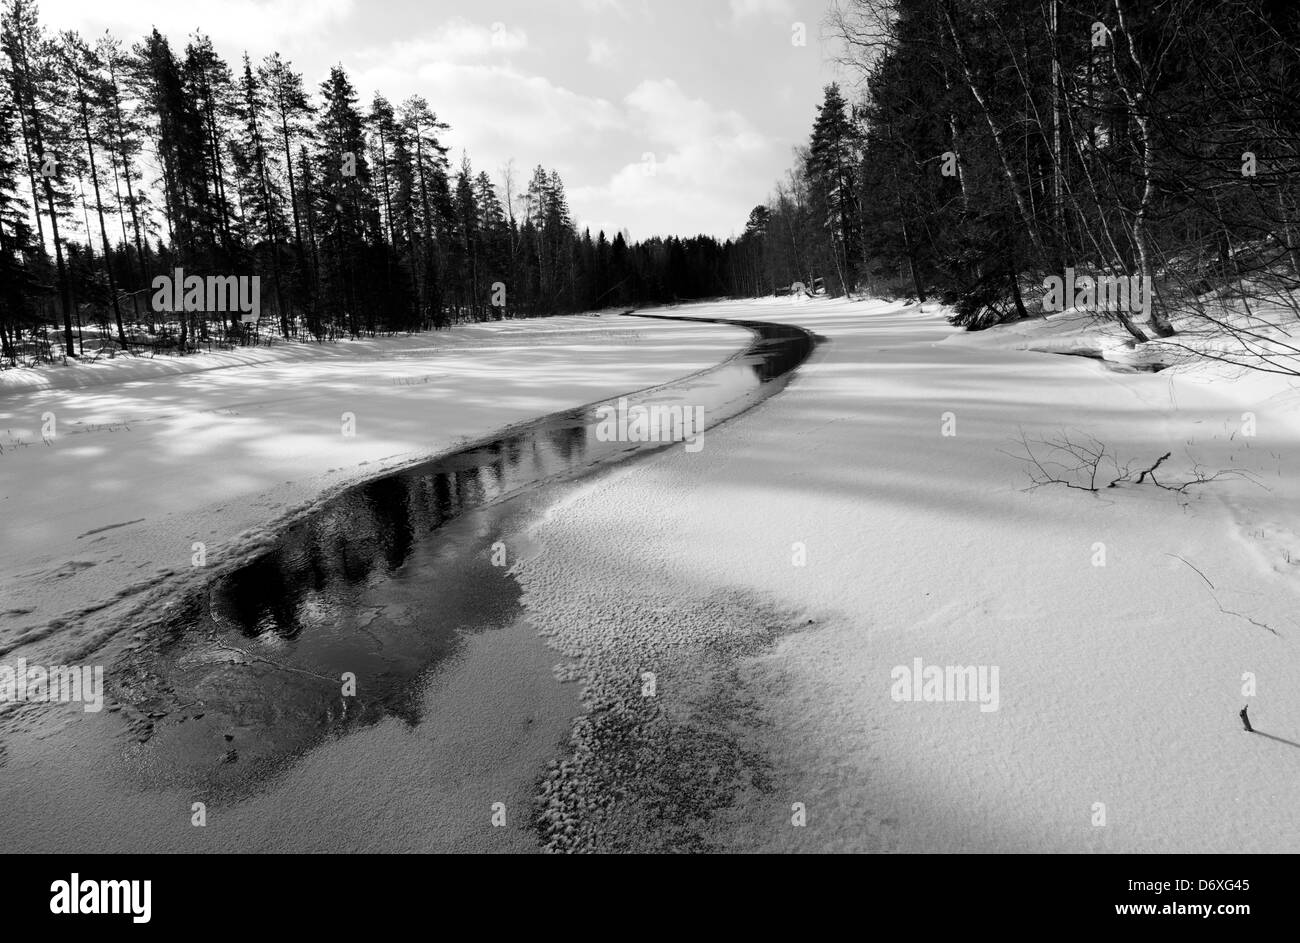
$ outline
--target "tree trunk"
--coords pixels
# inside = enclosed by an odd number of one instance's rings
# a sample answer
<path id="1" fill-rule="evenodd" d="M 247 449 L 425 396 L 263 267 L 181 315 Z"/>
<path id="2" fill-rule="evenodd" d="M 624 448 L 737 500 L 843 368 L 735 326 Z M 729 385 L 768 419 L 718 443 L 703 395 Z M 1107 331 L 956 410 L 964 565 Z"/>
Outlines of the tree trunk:
<path id="1" fill-rule="evenodd" d="M 1026 228 L 1026 232 L 1041 260 L 1046 254 L 1033 220 L 1027 209 L 1013 170 L 1000 132 L 984 97 L 976 84 L 964 46 L 957 31 L 946 2 L 941 2 L 940 7 L 960 66 L 968 88 L 986 120 L 1003 175 L 1022 221 Z"/>
<path id="2" fill-rule="evenodd" d="M 88 118 L 84 89 L 79 87 L 80 111 L 81 120 L 91 176 L 104 256 L 105 267 L 114 317 L 120 344 L 124 349 L 128 346 L 118 299 L 116 283 L 112 268 L 111 250 L 107 236 L 97 169 Z"/>
<path id="3" fill-rule="evenodd" d="M 1144 285 L 1150 283 L 1152 269 L 1147 234 L 1147 213 L 1155 189 L 1152 170 L 1154 157 L 1150 120 L 1145 112 L 1145 94 L 1142 90 L 1132 91 L 1122 78 L 1117 62 L 1113 62 L 1113 70 L 1118 84 L 1138 127 L 1141 144 L 1141 173 L 1143 189 L 1131 228 L 1140 274 Z M 1113 0 L 1120 30 L 1124 33 L 1129 55 L 1141 82 L 1147 73 L 1138 58 L 1131 35 L 1128 33 L 1120 0 Z M 1167 337 L 1175 333 L 1165 314 L 1153 303 L 1148 325 L 1158 336 Z"/>

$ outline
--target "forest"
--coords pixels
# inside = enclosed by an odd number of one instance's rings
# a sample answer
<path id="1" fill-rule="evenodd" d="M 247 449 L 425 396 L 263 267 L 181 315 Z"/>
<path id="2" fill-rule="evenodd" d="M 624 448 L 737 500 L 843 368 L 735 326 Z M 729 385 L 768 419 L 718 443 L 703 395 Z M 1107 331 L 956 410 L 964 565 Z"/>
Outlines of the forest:
<path id="1" fill-rule="evenodd" d="M 725 247 L 712 237 L 646 239 L 630 246 L 625 233 L 577 232 L 559 173 L 537 166 L 526 180 L 516 180 L 512 165 L 495 176 L 473 167 L 467 154 L 454 163 L 441 139 L 448 127 L 424 98 L 415 95 L 395 105 L 380 93 L 364 105 L 343 66 L 334 67 L 316 89 L 280 55 L 228 62 L 199 31 L 180 47 L 156 30 L 131 44 L 107 34 L 92 42 L 74 32 L 49 33 L 33 0 L 4 0 L 0 37 L 0 360 L 9 365 L 145 350 L 175 353 L 278 336 L 320 340 L 367 334 L 442 328 L 458 322 L 551 314 L 728 294 Z M 225 310 L 157 311 L 154 280 L 178 270 L 200 278 L 258 278 L 261 298 L 259 322 L 248 326 Z"/>
<path id="2" fill-rule="evenodd" d="M 838 0 L 823 27 L 853 85 L 829 84 L 790 170 L 732 238 L 666 236 L 630 243 L 625 233 L 577 231 L 559 174 L 538 164 L 526 181 L 453 160 L 441 139 L 448 126 L 424 97 L 362 102 L 342 65 L 313 88 L 280 54 L 228 62 L 199 31 L 180 48 L 156 30 L 134 42 L 46 31 L 33 0 L 4 0 L 0 46 L 0 362 L 11 364 L 145 347 L 180 352 L 215 343 L 248 342 L 249 328 L 224 312 L 197 311 L 163 319 L 149 304 L 153 279 L 179 268 L 196 275 L 259 277 L 263 312 L 253 334 L 315 339 L 440 328 L 459 322 L 792 291 L 936 299 L 952 306 L 952 322 L 973 329 L 1040 313 L 1043 281 L 1075 272 L 1150 283 L 1156 301 L 1140 312 L 1105 310 L 1137 343 L 1176 332 L 1169 311 L 1194 310 L 1210 325 L 1224 325 L 1205 298 L 1280 303 L 1294 312 L 1300 279 L 1300 46 L 1300 9 L 1284 0 L 1089 0 Z"/>
<path id="3" fill-rule="evenodd" d="M 849 100 L 835 84 L 827 88 L 809 141 L 768 205 L 755 209 L 749 227 L 766 245 L 747 288 L 757 294 L 761 277 L 789 280 L 824 276 L 832 291 L 940 300 L 952 306 L 952 322 L 974 328 L 1042 313 L 1043 282 L 1076 270 L 1095 278 L 1132 278 L 1152 286 L 1156 302 L 1143 312 L 1105 311 L 1137 343 L 1174 334 L 1171 312 L 1191 312 L 1200 326 L 1229 329 L 1220 303 L 1230 301 L 1252 316 L 1264 302 L 1298 314 L 1294 292 L 1300 285 L 1300 45 L 1300 7 L 1284 0 L 1092 0 L 844 0 L 833 8 L 827 27 L 840 46 L 840 61 L 859 89 Z M 1230 329 L 1249 344 L 1256 329 L 1234 322 Z"/>

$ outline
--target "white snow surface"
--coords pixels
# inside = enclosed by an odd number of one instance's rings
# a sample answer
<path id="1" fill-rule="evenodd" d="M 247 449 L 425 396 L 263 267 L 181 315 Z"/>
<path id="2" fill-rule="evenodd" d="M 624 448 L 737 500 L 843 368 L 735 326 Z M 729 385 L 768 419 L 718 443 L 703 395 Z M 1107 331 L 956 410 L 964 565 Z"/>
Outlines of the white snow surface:
<path id="1" fill-rule="evenodd" d="M 355 480 L 452 450 L 519 422 L 660 383 L 712 365 L 748 343 L 749 334 L 738 329 L 618 317 L 605 314 L 460 326 L 447 331 L 318 345 L 287 343 L 178 358 L 124 358 L 91 364 L 0 372 L 0 516 L 4 520 L 0 557 L 0 654 L 32 660 L 78 657 L 118 627 L 138 608 L 256 550 L 282 521 Z M 354 435 L 344 436 L 344 413 L 355 416 Z M 194 543 L 204 543 L 203 566 L 194 566 Z"/>
<path id="2" fill-rule="evenodd" d="M 528 605 L 545 630 L 598 690 L 638 685 L 641 670 L 681 673 L 670 649 L 736 633 L 736 600 L 747 600 L 756 620 L 780 612 L 788 630 L 736 666 L 739 701 L 757 705 L 757 736 L 774 776 L 770 791 L 751 790 L 713 823 L 711 841 L 732 849 L 939 852 L 1283 852 L 1300 848 L 1300 619 L 1297 615 L 1300 426 L 1295 380 L 1204 365 L 1156 373 L 1115 373 L 1096 361 L 1019 350 L 1062 328 L 1040 320 L 969 335 L 949 327 L 938 307 L 865 300 L 772 301 L 701 306 L 688 313 L 796 323 L 828 338 L 783 393 L 717 430 L 697 455 L 673 448 L 615 472 L 556 507 L 533 534 L 544 550 L 519 569 Z M 1141 469 L 1170 450 L 1158 478 L 1169 484 L 1226 468 L 1251 473 L 1174 493 L 1144 483 L 1091 493 L 1050 485 L 1032 490 L 1016 440 L 1089 433 Z M 978 703 L 894 700 L 891 671 L 923 665 L 998 667 L 999 709 L 982 712 Z M 602 679 L 603 655 L 622 641 L 636 657 Z M 1247 703 L 1258 735 L 1245 734 L 1237 712 Z M 791 825 L 795 802 L 806 808 L 807 826 Z M 664 676 L 658 695 L 672 697 L 672 677 Z M 806 565 L 795 565 L 796 543 L 806 547 Z M 955 422 L 955 435 L 942 435 L 945 413 Z M 671 640 L 657 647 L 647 625 Z"/>
<path id="3" fill-rule="evenodd" d="M 1203 365 L 1153 374 L 1112 372 L 1099 362 L 1030 351 L 1043 320 L 968 335 L 950 328 L 937 307 L 875 301 L 777 300 L 684 306 L 680 314 L 798 323 L 827 339 L 784 392 L 710 432 L 700 453 L 671 447 L 570 489 L 533 533 L 537 547 L 518 571 L 531 615 L 566 656 L 634 639 L 638 671 L 654 669 L 656 625 L 678 643 L 757 613 L 784 618 L 786 631 L 738 660 L 734 680 L 752 711 L 772 782 L 712 819 L 714 844 L 738 850 L 1275 852 L 1300 848 L 1300 619 L 1296 593 L 1300 554 L 1300 412 L 1294 380 Z M 0 380 L 0 508 L 4 512 L 2 649 L 36 655 L 88 645 L 140 592 L 99 613 L 76 613 L 141 584 L 176 588 L 195 578 L 190 542 L 206 540 L 210 566 L 258 544 L 281 520 L 343 484 L 483 436 L 510 423 L 671 379 L 720 360 L 748 339 L 723 327 L 625 319 L 568 318 L 457 329 L 445 334 L 316 348 L 272 348 L 255 367 L 195 359 L 153 367 L 113 364 Z M 278 781 L 202 830 L 189 829 L 186 791 L 124 792 L 117 747 L 80 721 L 63 736 L 12 744 L 0 795 L 16 849 L 194 849 L 429 849 L 452 808 L 427 792 L 428 764 L 490 764 L 475 743 L 440 745 L 388 720 L 317 748 Z M 1251 473 L 1177 493 L 1133 484 L 1093 494 L 1052 485 L 1032 490 L 1016 449 L 1021 430 L 1030 439 L 1086 432 L 1143 468 L 1168 450 L 1162 481 L 1186 480 L 1193 466 Z M 891 671 L 918 658 L 928 665 L 999 667 L 999 707 L 891 699 Z M 475 723 L 485 698 L 518 712 L 522 731 L 547 695 L 535 684 L 538 656 L 521 646 L 518 671 L 481 691 L 431 685 L 425 697 Z M 511 810 L 555 741 L 549 726 L 505 756 Z M 39 436 L 42 412 L 56 413 L 58 437 L 47 447 Z M 1248 702 L 1258 736 L 1244 733 L 1236 713 Z M 475 792 L 454 801 L 476 816 L 486 800 Z M 340 436 L 341 412 L 356 412 L 357 436 Z M 807 827 L 791 826 L 792 804 L 805 805 Z M 680 672 L 676 663 L 660 680 L 666 698 Z M 1256 694 L 1243 696 L 1243 673 L 1254 674 Z M 510 848 L 527 847 L 528 835 L 511 830 Z M 941 434 L 949 411 L 957 434 Z"/>

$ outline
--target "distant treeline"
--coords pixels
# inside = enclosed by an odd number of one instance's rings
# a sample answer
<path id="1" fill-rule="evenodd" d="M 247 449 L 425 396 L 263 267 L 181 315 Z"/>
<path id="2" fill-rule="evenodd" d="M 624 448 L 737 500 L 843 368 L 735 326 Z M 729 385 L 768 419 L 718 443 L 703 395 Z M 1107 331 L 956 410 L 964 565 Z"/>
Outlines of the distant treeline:
<path id="1" fill-rule="evenodd" d="M 630 245 L 624 234 L 576 232 L 559 174 L 538 166 L 519 188 L 508 169 L 497 183 L 464 158 L 453 167 L 439 135 L 447 129 L 423 97 L 413 96 L 396 107 L 379 93 L 363 108 L 344 68 L 334 66 L 314 96 L 279 53 L 230 66 L 200 32 L 179 52 L 156 30 L 129 48 L 109 34 L 90 44 L 74 32 L 48 35 L 31 0 L 5 0 L 0 25 L 0 342 L 7 363 L 86 354 L 93 348 L 150 344 L 183 351 L 204 343 L 248 340 L 237 312 L 209 311 L 164 315 L 151 309 L 153 278 L 181 269 L 189 276 L 258 276 L 263 334 L 318 338 L 443 327 L 459 321 L 549 314 L 729 294 L 729 246 L 709 237 L 653 239 Z"/>

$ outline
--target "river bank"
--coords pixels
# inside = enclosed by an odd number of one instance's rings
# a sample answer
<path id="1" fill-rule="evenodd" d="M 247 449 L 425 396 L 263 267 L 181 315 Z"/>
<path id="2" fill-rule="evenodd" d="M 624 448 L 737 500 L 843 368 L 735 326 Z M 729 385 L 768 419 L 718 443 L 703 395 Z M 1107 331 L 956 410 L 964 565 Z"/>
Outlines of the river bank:
<path id="1" fill-rule="evenodd" d="M 112 707 L 103 717 L 50 706 L 7 713 L 3 809 L 17 821 L 58 823 L 47 829 L 15 832 L 24 850 L 196 851 L 327 850 L 521 851 L 533 849 L 532 804 L 535 785 L 577 709 L 575 694 L 553 676 L 547 650 L 520 608 L 504 557 L 530 552 L 519 529 L 576 476 L 628 457 L 637 447 L 593 440 L 594 418 L 587 410 L 521 426 L 501 439 L 372 480 L 327 500 L 197 595 L 173 594 L 149 626 L 95 651 L 110 664 Z M 750 402 L 774 367 L 765 355 L 731 359 L 631 399 L 707 405 L 710 428 Z M 360 677 L 358 696 L 339 698 L 331 681 L 341 669 Z M 701 326 L 685 323 L 676 338 L 692 344 Z M 65 762 L 68 754 L 95 758 L 89 770 Z"/>
<path id="2" fill-rule="evenodd" d="M 263 543 L 287 521 L 353 482 L 448 451 L 516 423 L 668 380 L 710 366 L 745 346 L 749 335 L 740 329 L 591 316 L 464 325 L 444 332 L 325 345 L 297 344 L 164 360 L 133 359 L 39 370 L 8 371 L 0 377 L 0 511 L 7 521 L 0 553 L 0 581 L 8 588 L 0 621 L 0 657 L 75 658 L 104 641 L 104 630 L 151 608 L 154 590 L 174 595 Z"/>
<path id="3" fill-rule="evenodd" d="M 829 301 L 702 305 L 697 313 L 791 322 L 830 338 L 781 396 L 717 432 L 697 455 L 668 451 L 607 477 L 554 510 L 532 533 L 542 550 L 519 570 L 530 615 L 585 684 L 585 714 L 548 789 L 547 841 L 557 849 L 636 850 L 678 847 L 734 851 L 1287 852 L 1300 845 L 1300 808 L 1290 788 L 1300 768 L 1300 652 L 1293 520 L 1300 508 L 1295 392 L 1287 381 L 1189 371 L 1121 374 L 1089 361 L 1013 349 L 1035 324 L 1018 325 L 1004 347 L 995 332 L 962 335 L 933 306 Z M 1227 468 L 1244 473 L 1181 492 L 1132 483 L 1093 494 L 1054 485 L 1036 487 L 1016 446 L 1062 434 L 1092 435 L 1141 469 L 1169 450 L 1160 481 L 1174 484 Z M 911 671 L 917 660 L 947 668 L 1000 669 L 996 711 L 971 698 L 898 697 L 897 670 Z M 1263 737 L 1244 733 L 1238 714 L 1244 702 Z M 1243 435 L 1243 411 L 1256 423 Z"/>

